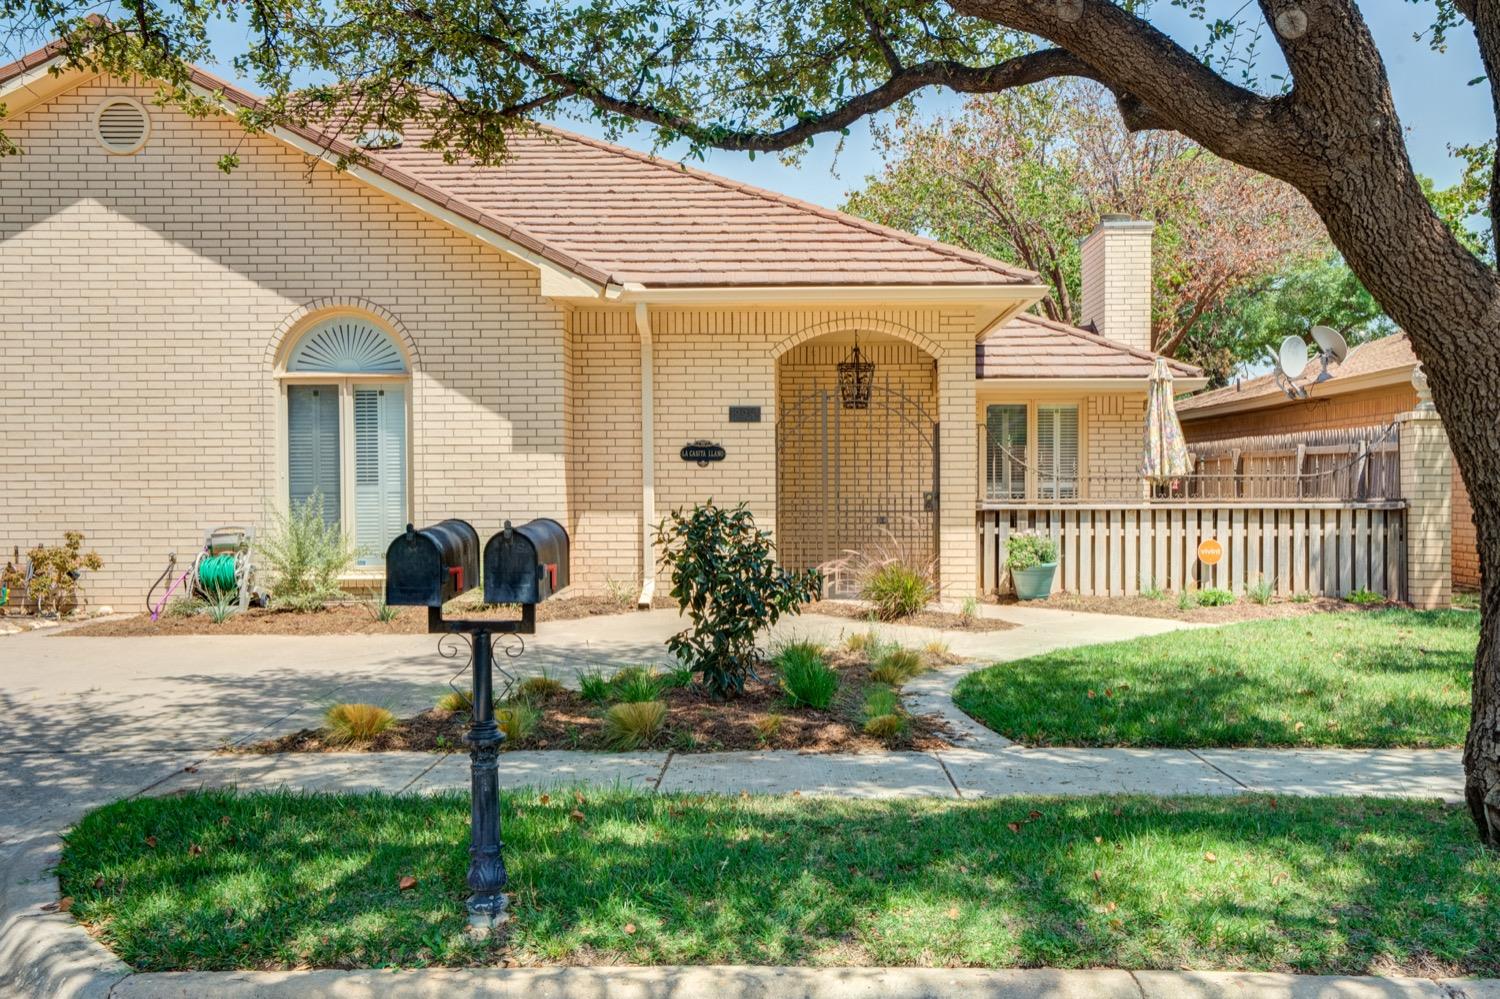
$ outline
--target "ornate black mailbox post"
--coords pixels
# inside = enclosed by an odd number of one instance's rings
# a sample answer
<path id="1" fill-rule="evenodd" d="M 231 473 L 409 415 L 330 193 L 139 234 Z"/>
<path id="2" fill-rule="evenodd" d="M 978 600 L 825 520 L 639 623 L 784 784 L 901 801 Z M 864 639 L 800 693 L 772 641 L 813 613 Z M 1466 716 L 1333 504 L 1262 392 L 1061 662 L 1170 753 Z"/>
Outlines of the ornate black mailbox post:
<path id="1" fill-rule="evenodd" d="M 411 526 L 389 546 L 386 557 L 386 601 L 389 606 L 427 606 L 429 632 L 468 635 L 472 652 L 472 722 L 465 739 L 471 749 L 471 859 L 467 880 L 472 891 L 467 904 L 471 928 L 487 930 L 505 921 L 507 904 L 504 892 L 507 883 L 499 825 L 497 757 L 503 735 L 495 720 L 493 698 L 493 641 L 497 634 L 534 634 L 536 604 L 568 584 L 569 544 L 566 532 L 556 521 L 543 518 L 515 527 L 509 522 L 487 542 L 483 554 L 485 603 L 519 603 L 521 619 L 444 619 L 442 604 L 478 583 L 480 555 L 476 531 L 464 521 L 447 520 L 419 531 Z"/>

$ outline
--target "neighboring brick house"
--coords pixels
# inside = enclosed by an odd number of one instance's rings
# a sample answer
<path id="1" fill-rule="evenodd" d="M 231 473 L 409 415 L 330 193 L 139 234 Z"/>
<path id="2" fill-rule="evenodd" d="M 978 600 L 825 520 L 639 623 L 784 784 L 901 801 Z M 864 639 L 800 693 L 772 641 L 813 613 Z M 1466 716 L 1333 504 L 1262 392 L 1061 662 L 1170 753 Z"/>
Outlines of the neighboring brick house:
<path id="1" fill-rule="evenodd" d="M 191 552 L 208 527 L 265 523 L 268 512 L 315 493 L 364 550 L 360 573 L 377 578 L 385 542 L 406 523 L 463 516 L 487 536 L 505 519 L 554 516 L 570 528 L 577 589 L 653 585 L 651 527 L 668 509 L 705 500 L 748 503 L 791 561 L 813 564 L 891 536 L 931 552 L 949 596 L 973 593 L 979 577 L 976 506 L 1006 473 L 982 438 L 1000 426 L 1028 469 L 1009 496 L 1079 500 L 1090 474 L 1133 473 L 1149 371 L 1150 225 L 1111 218 L 1085 244 L 1085 309 L 1099 334 L 1028 315 L 1047 290 L 1034 274 L 995 260 L 552 128 L 513 140 L 511 159 L 496 168 L 448 164 L 414 132 L 341 173 L 329 162 L 352 146 L 308 128 L 247 135 L 229 117 L 198 119 L 152 104 L 152 86 L 68 70 L 46 49 L 0 69 L 6 131 L 25 152 L 0 161 L 1 407 L 13 417 L 0 445 L 0 543 L 7 551 L 82 529 L 107 566 L 88 586 L 93 601 L 135 606 L 171 551 Z M 839 389 L 837 372 L 856 346 L 875 371 L 865 403 Z M 194 85 L 235 105 L 255 99 L 200 71 Z M 678 454 L 699 439 L 723 445 L 724 460 L 701 464 Z M 1180 388 L 1202 385 L 1198 370 L 1174 364 Z M 227 175 L 215 163 L 232 151 L 241 163 Z"/>
<path id="2" fill-rule="evenodd" d="M 1329 363 L 1330 379 L 1315 381 L 1322 369 L 1315 363 L 1297 381 L 1307 397 L 1291 400 L 1269 373 L 1179 401 L 1177 408 L 1186 438 L 1192 443 L 1265 435 L 1385 425 L 1416 409 L 1420 400 L 1412 378 L 1419 364 L 1406 334 L 1398 333 L 1354 347 L 1342 363 Z M 1444 486 L 1451 489 L 1451 538 L 1452 584 L 1456 590 L 1477 590 L 1480 582 L 1476 535 L 1469 498 L 1456 463 L 1452 463 Z"/>

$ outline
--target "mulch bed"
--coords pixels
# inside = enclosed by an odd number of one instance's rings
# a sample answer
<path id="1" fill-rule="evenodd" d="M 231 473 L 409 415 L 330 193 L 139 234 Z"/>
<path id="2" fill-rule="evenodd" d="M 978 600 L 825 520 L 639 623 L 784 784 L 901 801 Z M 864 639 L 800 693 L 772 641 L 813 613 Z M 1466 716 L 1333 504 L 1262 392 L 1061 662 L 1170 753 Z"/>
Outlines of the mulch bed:
<path id="1" fill-rule="evenodd" d="M 379 621 L 374 604 L 340 603 L 310 613 L 254 608 L 233 615 L 217 625 L 205 613 L 174 617 L 165 616 L 153 622 L 148 614 L 104 620 L 66 629 L 68 636 L 101 637 L 126 637 L 192 635 L 327 635 L 424 634 L 427 630 L 427 616 L 424 608 L 400 608 L 390 621 Z M 630 613 L 635 607 L 609 596 L 559 597 L 537 605 L 538 622 L 582 619 L 600 615 Z M 445 610 L 449 616 L 491 617 L 501 619 L 520 617 L 514 608 L 478 608 L 461 604 L 461 597 Z M 657 597 L 654 607 L 672 607 L 676 604 L 667 598 Z"/>
<path id="2" fill-rule="evenodd" d="M 666 689 L 661 696 L 668 709 L 663 733 L 650 749 L 672 749 L 679 752 L 782 749 L 818 753 L 873 751 L 889 749 L 929 750 L 950 747 L 951 729 L 937 716 L 911 716 L 907 734 L 889 743 L 864 735 L 859 718 L 865 689 L 870 684 L 867 660 L 851 653 L 833 652 L 829 663 L 840 673 L 840 688 L 828 711 L 789 706 L 770 666 L 763 667 L 765 679 L 749 681 L 742 696 L 725 701 L 716 700 L 696 685 Z M 391 728 L 366 744 L 330 743 L 323 729 L 309 729 L 229 750 L 254 754 L 366 751 L 461 751 L 469 720 L 467 712 L 449 712 L 434 708 L 396 722 Z M 502 744 L 505 750 L 609 750 L 603 739 L 602 715 L 608 706 L 585 700 L 577 691 L 563 690 L 533 704 L 542 717 L 525 739 Z"/>
<path id="3" fill-rule="evenodd" d="M 1201 606 L 1186 608 L 1179 607 L 1177 595 L 1167 594 L 1157 600 L 1142 596 L 1128 597 L 1086 596 L 1060 593 L 1041 600 L 1020 602 L 1011 597 L 1001 597 L 999 604 L 1029 607 L 1219 624 L 1295 617 L 1312 614 L 1358 610 L 1395 606 L 1389 603 L 1362 605 L 1334 598 L 1319 597 L 1300 602 L 1278 599 L 1262 605 L 1240 596 L 1233 604 L 1215 607 Z"/>
<path id="4" fill-rule="evenodd" d="M 908 616 L 888 621 L 879 619 L 868 604 L 856 601 L 832 600 L 824 600 L 802 605 L 802 613 L 840 617 L 865 622 L 877 628 L 883 624 L 920 627 L 942 630 L 977 632 L 988 632 L 1008 630 L 1018 627 L 1015 623 L 999 619 L 976 616 L 967 618 L 955 613 L 927 610 Z"/>

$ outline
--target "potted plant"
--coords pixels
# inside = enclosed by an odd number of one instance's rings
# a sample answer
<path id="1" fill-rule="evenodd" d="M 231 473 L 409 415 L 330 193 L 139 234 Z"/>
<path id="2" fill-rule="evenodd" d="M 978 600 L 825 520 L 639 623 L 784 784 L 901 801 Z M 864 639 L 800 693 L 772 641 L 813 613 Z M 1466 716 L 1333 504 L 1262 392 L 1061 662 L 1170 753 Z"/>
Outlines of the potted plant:
<path id="1" fill-rule="evenodd" d="M 1010 572 L 1017 599 L 1028 600 L 1045 598 L 1050 594 L 1057 566 L 1057 544 L 1047 535 L 1022 533 L 1008 536 L 1006 546 L 1006 567 Z"/>

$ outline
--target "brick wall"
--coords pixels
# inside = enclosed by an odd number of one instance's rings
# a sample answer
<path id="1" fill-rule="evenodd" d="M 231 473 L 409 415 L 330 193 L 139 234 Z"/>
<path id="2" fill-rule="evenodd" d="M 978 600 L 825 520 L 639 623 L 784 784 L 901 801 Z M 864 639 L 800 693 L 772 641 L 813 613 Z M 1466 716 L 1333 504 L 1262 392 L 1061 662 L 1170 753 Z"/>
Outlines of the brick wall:
<path id="1" fill-rule="evenodd" d="M 1102 335 L 1140 350 L 1151 351 L 1152 255 L 1153 224 L 1148 221 L 1107 217 L 1081 244 L 1081 316 L 1084 323 L 1094 322 Z"/>
<path id="2" fill-rule="evenodd" d="M 1435 411 L 1419 411 L 1401 415 L 1401 492 L 1407 503 L 1407 554 L 1408 598 L 1415 606 L 1426 608 L 1447 606 L 1451 599 L 1453 496 L 1451 481 L 1453 462 L 1444 428 Z"/>
<path id="3" fill-rule="evenodd" d="M 1088 485 L 1097 493 L 1113 498 L 1124 498 L 1126 490 L 1135 490 L 1142 452 L 1146 397 L 1144 393 L 1095 395 L 1087 397 L 1084 408 L 1085 418 L 1084 422 L 1086 473 L 1094 481 Z"/>
<path id="4" fill-rule="evenodd" d="M 393 317 L 414 346 L 412 471 L 414 518 L 466 517 L 485 535 L 501 520 L 565 511 L 565 358 L 562 309 L 539 296 L 536 272 L 346 176 L 310 163 L 272 138 L 247 136 L 227 121 L 198 121 L 149 105 L 149 89 L 96 81 L 6 122 L 25 155 L 0 160 L 0 357 L 0 411 L 28 416 L 12 423 L 0 441 L 0 550 L 58 538 L 69 528 L 82 529 L 107 564 L 87 585 L 93 603 L 135 608 L 170 551 L 192 552 L 205 528 L 224 523 L 260 523 L 276 497 L 277 388 L 269 359 L 284 321 L 309 303 L 331 299 L 358 300 Z M 126 93 L 146 103 L 153 119 L 152 138 L 136 156 L 110 157 L 93 139 L 90 118 L 101 97 Z M 243 165 L 226 177 L 214 164 L 224 153 L 237 152 Z"/>

